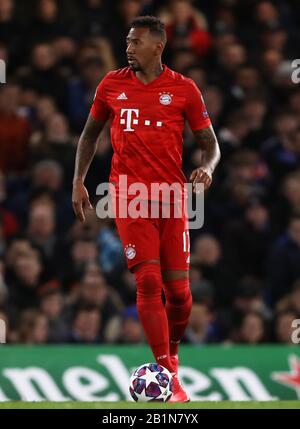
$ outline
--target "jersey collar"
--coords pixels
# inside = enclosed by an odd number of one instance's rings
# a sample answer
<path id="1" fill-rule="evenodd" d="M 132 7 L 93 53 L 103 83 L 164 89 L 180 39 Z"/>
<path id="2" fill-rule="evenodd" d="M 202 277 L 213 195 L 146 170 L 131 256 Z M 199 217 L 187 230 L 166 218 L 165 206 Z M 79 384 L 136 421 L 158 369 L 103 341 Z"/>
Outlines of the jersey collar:
<path id="1" fill-rule="evenodd" d="M 145 88 L 154 86 L 158 84 L 165 76 L 167 72 L 168 68 L 165 64 L 162 64 L 163 68 L 163 70 L 161 74 L 150 82 L 151 83 L 146 84 L 142 82 L 142 81 L 138 79 L 134 71 L 130 69 L 131 74 L 134 81 L 140 85 Z"/>

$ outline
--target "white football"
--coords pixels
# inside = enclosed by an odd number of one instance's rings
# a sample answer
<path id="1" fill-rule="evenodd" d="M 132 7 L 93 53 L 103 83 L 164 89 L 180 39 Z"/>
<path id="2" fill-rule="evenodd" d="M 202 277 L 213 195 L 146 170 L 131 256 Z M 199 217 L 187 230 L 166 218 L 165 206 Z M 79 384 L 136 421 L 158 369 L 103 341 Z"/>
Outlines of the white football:
<path id="1" fill-rule="evenodd" d="M 168 401 L 172 395 L 173 387 L 173 382 L 171 373 L 164 367 L 156 363 L 145 363 L 136 369 L 133 373 L 130 379 L 129 390 L 134 401 L 139 402 L 159 401 L 164 402 Z"/>

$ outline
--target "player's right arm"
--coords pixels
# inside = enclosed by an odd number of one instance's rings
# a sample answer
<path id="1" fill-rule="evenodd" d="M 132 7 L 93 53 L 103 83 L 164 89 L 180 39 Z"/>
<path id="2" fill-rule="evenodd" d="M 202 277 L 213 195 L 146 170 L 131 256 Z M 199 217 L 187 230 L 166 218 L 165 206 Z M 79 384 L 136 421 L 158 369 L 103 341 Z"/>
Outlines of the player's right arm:
<path id="1" fill-rule="evenodd" d="M 72 204 L 76 216 L 81 222 L 85 222 L 84 208 L 93 209 L 89 199 L 88 191 L 84 185 L 84 181 L 86 177 L 88 170 L 96 151 L 98 138 L 102 130 L 109 115 L 109 108 L 106 101 L 105 86 L 105 77 L 98 86 L 93 104 L 84 129 L 80 137 L 77 149 L 73 182 Z"/>
<path id="2" fill-rule="evenodd" d="M 73 181 L 73 185 L 72 202 L 74 211 L 76 216 L 81 222 L 85 221 L 84 209 L 86 208 L 93 209 L 89 199 L 88 191 L 84 185 L 84 181 L 89 168 L 96 151 L 98 138 L 106 122 L 97 120 L 90 114 L 83 131 L 80 137 L 77 149 L 75 164 L 75 169 Z"/>

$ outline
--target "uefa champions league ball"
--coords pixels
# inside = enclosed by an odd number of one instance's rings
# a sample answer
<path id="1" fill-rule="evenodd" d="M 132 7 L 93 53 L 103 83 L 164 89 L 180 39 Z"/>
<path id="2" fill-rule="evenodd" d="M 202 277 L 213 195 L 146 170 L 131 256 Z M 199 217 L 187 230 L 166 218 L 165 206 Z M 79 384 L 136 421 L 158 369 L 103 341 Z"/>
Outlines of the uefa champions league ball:
<path id="1" fill-rule="evenodd" d="M 145 363 L 136 369 L 133 373 L 130 379 L 129 390 L 134 401 L 138 402 L 159 401 L 164 402 L 168 401 L 171 397 L 173 389 L 173 382 L 171 373 L 164 367 L 156 363 Z"/>

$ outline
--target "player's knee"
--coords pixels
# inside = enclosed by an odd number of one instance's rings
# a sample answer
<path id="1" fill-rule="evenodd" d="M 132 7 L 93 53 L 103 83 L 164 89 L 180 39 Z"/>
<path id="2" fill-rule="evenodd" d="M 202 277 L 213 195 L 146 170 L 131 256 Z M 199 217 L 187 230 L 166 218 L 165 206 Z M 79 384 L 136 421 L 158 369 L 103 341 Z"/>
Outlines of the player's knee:
<path id="1" fill-rule="evenodd" d="M 185 280 L 183 280 L 177 281 L 179 280 L 171 282 L 166 282 L 165 285 L 165 289 L 164 289 L 167 302 L 173 305 L 179 306 L 182 305 L 187 305 L 191 307 L 192 305 L 192 295 L 189 286 L 189 282 Z"/>
<path id="2" fill-rule="evenodd" d="M 166 300 L 171 304 L 178 306 L 183 305 L 187 305 L 191 306 L 192 304 L 192 296 L 190 291 L 189 289 L 179 293 L 172 293 L 166 294 Z"/>
<path id="3" fill-rule="evenodd" d="M 162 289 L 162 279 L 161 274 L 160 265 L 154 264 L 142 264 L 134 271 L 137 287 L 137 295 L 138 301 L 140 298 L 145 299 L 161 299 Z"/>

